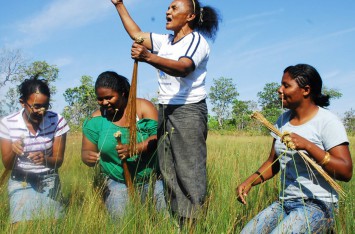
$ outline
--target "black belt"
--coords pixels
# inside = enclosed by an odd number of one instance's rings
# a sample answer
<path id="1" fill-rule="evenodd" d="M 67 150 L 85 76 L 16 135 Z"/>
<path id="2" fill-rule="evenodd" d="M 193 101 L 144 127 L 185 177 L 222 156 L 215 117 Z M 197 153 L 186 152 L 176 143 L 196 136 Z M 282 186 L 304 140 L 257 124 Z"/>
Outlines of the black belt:
<path id="1" fill-rule="evenodd" d="M 50 175 L 55 173 L 56 172 L 55 170 L 51 170 L 46 172 L 38 173 L 28 172 L 20 171 L 14 170 L 16 171 L 12 171 L 11 176 L 12 179 L 18 181 L 37 181 L 42 180 L 44 175 Z"/>

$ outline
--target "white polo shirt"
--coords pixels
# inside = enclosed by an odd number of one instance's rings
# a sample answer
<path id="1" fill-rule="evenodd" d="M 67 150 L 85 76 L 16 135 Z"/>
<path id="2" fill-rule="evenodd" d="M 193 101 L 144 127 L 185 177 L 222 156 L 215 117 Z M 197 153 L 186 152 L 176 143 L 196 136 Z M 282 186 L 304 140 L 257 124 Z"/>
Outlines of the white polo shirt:
<path id="1" fill-rule="evenodd" d="M 51 111 L 47 111 L 44 116 L 42 121 L 39 126 L 39 128 L 35 135 L 30 132 L 27 127 L 22 116 L 24 109 L 20 110 L 20 111 L 5 117 L 0 121 L 0 138 L 2 138 L 14 141 L 24 138 L 24 156 L 19 156 L 15 162 L 14 169 L 21 170 L 26 172 L 37 173 L 45 172 L 50 170 L 50 168 L 43 165 L 38 165 L 34 164 L 31 160 L 26 158 L 29 152 L 43 151 L 45 157 L 51 157 L 53 152 L 53 144 L 54 138 L 63 134 L 69 131 L 69 127 L 65 119 L 60 115 L 56 113 Z"/>
<path id="2" fill-rule="evenodd" d="M 195 70 L 185 77 L 179 77 L 171 76 L 158 69 L 159 96 L 158 99 L 160 104 L 183 104 L 196 103 L 206 98 L 207 96 L 205 85 L 205 80 L 207 72 L 207 64 L 209 57 L 210 50 L 207 42 L 201 34 L 197 32 L 192 32 L 173 44 L 173 35 L 169 34 L 164 35 L 160 34 L 151 33 L 152 48 L 152 52 L 161 57 L 178 61 L 182 56 L 190 59 L 194 62 Z"/>

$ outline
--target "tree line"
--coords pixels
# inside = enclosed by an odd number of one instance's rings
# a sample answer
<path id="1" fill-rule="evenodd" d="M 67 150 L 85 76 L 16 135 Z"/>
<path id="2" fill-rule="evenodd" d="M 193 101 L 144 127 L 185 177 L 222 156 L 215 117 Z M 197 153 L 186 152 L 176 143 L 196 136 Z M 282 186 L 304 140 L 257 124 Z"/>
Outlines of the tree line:
<path id="1" fill-rule="evenodd" d="M 250 116 L 254 111 L 259 111 L 272 123 L 276 122 L 279 115 L 284 111 L 281 101 L 277 92 L 280 84 L 275 82 L 266 83 L 262 90 L 257 93 L 258 101 L 248 100 L 239 100 L 238 98 L 239 94 L 232 78 L 221 77 L 213 79 L 213 84 L 208 95 L 212 107 L 212 111 L 217 115 L 209 117 L 209 128 L 215 130 L 234 130 L 247 132 L 251 133 L 256 132 L 269 132 L 265 128 L 251 119 Z M 343 122 L 348 132 L 354 135 L 355 131 L 355 109 L 350 109 L 344 113 Z M 339 90 L 330 88 L 323 86 L 322 92 L 330 97 L 331 100 L 342 98 L 342 94 Z"/>
<path id="2" fill-rule="evenodd" d="M 262 90 L 257 93 L 258 100 L 239 100 L 238 97 L 237 85 L 233 83 L 233 78 L 218 77 L 213 79 L 213 84 L 208 93 L 208 97 L 213 115 L 209 115 L 208 125 L 210 130 L 224 130 L 241 131 L 251 133 L 265 133 L 268 131 L 249 117 L 256 110 L 262 112 L 265 117 L 271 122 L 275 122 L 278 116 L 282 113 L 281 102 L 278 96 L 277 91 L 279 84 L 275 82 L 266 83 Z M 17 86 L 26 79 L 38 74 L 47 81 L 50 87 L 52 96 L 58 91 L 54 84 L 58 78 L 59 70 L 56 65 L 51 65 L 44 61 L 38 61 L 30 62 L 25 59 L 20 50 L 14 50 L 2 49 L 0 56 L 0 89 L 1 93 L 0 106 L 0 116 L 4 116 L 15 111 L 19 110 Z M 64 108 L 62 114 L 67 120 L 71 128 L 79 130 L 85 118 L 91 115 L 98 107 L 96 100 L 94 86 L 94 81 L 91 76 L 83 75 L 80 80 L 80 85 L 76 87 L 66 89 L 63 96 L 67 104 Z M 344 113 L 343 121 L 347 131 L 351 134 L 355 134 L 355 109 L 350 109 Z M 342 97 L 342 93 L 338 90 L 324 87 L 322 92 L 329 95 L 331 99 L 338 99 Z M 154 97 L 149 100 L 156 104 L 158 98 Z"/>

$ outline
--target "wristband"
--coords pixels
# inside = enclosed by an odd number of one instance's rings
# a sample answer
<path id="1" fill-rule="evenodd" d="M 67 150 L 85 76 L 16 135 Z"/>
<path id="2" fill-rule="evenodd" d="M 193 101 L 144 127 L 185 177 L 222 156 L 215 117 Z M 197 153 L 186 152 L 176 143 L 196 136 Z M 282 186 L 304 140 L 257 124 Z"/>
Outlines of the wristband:
<path id="1" fill-rule="evenodd" d="M 253 174 L 257 174 L 261 179 L 261 183 L 263 183 L 265 180 L 261 173 L 258 171 L 257 171 Z"/>

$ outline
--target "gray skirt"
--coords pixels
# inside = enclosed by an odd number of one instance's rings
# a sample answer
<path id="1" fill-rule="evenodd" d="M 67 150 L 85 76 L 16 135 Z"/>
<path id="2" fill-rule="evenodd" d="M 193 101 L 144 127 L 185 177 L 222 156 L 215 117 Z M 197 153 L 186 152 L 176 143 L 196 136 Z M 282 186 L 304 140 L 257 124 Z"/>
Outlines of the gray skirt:
<path id="1" fill-rule="evenodd" d="M 204 202 L 207 189 L 207 178 L 206 167 L 207 151 L 206 147 L 207 131 L 207 107 L 205 99 L 197 103 L 181 105 L 159 105 L 158 132 L 159 143 L 158 144 L 158 156 L 160 169 L 162 174 L 166 191 L 166 197 L 172 213 L 180 217 L 191 218 L 195 218 Z"/>

